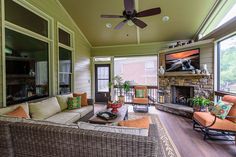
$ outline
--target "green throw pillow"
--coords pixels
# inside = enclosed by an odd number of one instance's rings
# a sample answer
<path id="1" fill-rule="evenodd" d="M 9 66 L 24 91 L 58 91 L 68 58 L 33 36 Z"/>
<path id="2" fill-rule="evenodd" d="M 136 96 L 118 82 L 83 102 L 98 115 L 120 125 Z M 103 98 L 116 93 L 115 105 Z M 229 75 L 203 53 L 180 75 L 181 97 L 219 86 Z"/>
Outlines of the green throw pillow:
<path id="1" fill-rule="evenodd" d="M 81 107 L 81 96 L 77 96 L 79 97 L 69 97 L 67 102 L 68 106 L 68 108 L 69 110 L 76 109 Z"/>
<path id="2" fill-rule="evenodd" d="M 233 104 L 231 103 L 225 102 L 221 100 L 219 100 L 216 105 L 215 104 L 211 111 L 211 113 L 222 119 L 225 119 L 229 112 Z"/>
<path id="3" fill-rule="evenodd" d="M 141 89 L 136 89 L 135 93 L 135 97 L 138 98 L 144 98 L 145 96 L 145 90 Z"/>

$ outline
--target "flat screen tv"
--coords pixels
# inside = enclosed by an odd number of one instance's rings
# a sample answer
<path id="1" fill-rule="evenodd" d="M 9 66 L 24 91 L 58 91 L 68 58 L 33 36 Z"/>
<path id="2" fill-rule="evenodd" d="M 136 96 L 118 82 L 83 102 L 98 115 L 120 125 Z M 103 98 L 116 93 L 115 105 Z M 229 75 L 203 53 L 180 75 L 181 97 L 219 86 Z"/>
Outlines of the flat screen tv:
<path id="1" fill-rule="evenodd" d="M 193 50 L 189 50 L 167 54 L 165 56 L 165 62 L 166 72 L 170 72 L 187 71 L 191 71 L 196 69 L 200 69 L 200 49 L 191 49 Z"/>

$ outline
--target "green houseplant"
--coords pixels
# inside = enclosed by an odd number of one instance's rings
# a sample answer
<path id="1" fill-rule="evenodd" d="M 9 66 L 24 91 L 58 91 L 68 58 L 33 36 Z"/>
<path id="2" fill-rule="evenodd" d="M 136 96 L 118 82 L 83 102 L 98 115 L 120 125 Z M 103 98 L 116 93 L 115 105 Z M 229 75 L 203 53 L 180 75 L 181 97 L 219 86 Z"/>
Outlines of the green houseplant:
<path id="1" fill-rule="evenodd" d="M 118 97 L 119 101 L 123 103 L 125 99 L 124 94 L 130 91 L 130 81 L 124 81 L 122 77 L 118 75 L 117 75 L 112 79 L 113 81 L 109 83 L 110 88 L 111 86 L 115 86 L 113 87 L 118 88 L 119 92 L 119 93 Z"/>
<path id="2" fill-rule="evenodd" d="M 209 99 L 202 97 L 195 97 L 192 99 L 193 107 L 194 111 L 207 111 L 207 109 L 211 102 Z"/>

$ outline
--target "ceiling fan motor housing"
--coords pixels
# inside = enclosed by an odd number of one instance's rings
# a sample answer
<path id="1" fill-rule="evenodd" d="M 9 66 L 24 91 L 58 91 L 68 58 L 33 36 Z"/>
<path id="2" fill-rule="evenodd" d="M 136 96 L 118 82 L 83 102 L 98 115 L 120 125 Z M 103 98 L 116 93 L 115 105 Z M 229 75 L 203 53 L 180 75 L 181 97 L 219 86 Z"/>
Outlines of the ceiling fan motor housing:
<path id="1" fill-rule="evenodd" d="M 124 9 L 123 14 L 123 16 L 128 20 L 130 20 L 136 16 L 137 12 L 136 10 L 133 10 L 133 12 L 128 11 L 130 12 L 127 13 Z"/>

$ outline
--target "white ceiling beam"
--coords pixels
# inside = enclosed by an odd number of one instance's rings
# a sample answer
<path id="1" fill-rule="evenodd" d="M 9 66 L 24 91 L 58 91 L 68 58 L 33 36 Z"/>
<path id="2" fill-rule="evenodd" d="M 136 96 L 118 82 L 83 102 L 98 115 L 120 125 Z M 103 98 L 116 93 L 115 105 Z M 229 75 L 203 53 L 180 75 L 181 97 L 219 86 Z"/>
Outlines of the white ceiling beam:
<path id="1" fill-rule="evenodd" d="M 135 24 L 136 28 L 137 40 L 137 44 L 140 44 L 140 31 L 139 26 L 138 28 Z M 139 1 L 137 0 L 135 0 L 135 9 L 138 13 L 139 11 Z"/>

